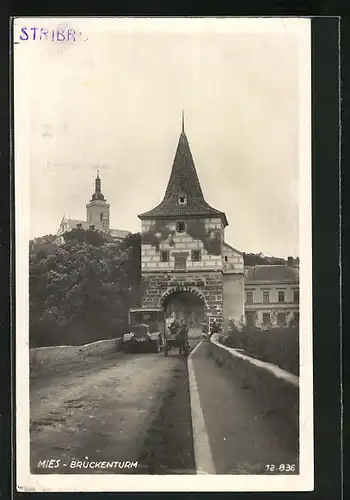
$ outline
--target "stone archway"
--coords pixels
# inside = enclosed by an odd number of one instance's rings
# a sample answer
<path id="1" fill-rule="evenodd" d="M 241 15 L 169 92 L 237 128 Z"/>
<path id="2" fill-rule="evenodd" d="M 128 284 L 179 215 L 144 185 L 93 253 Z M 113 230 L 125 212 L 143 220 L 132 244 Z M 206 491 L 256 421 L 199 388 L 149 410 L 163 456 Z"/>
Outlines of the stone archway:
<path id="1" fill-rule="evenodd" d="M 158 306 L 163 308 L 164 302 L 168 300 L 170 296 L 181 293 L 189 293 L 194 295 L 198 297 L 202 302 L 206 311 L 209 311 L 209 307 L 206 299 L 204 295 L 201 291 L 194 287 L 188 287 L 184 286 L 186 287 L 171 287 L 166 290 L 160 297 Z"/>
<path id="2" fill-rule="evenodd" d="M 202 322 L 205 320 L 209 309 L 204 296 L 197 290 L 189 289 L 180 289 L 177 288 L 166 291 L 161 297 L 159 305 L 164 308 L 167 318 L 184 319 L 189 327 L 189 337 L 196 337 L 200 335 Z"/>

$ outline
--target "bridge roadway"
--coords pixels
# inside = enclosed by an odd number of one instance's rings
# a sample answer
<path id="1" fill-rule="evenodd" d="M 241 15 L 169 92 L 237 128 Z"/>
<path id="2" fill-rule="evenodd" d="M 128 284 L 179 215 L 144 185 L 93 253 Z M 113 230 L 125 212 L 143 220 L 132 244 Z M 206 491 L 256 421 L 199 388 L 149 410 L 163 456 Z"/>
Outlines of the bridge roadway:
<path id="1" fill-rule="evenodd" d="M 205 342 L 195 350 L 189 365 L 191 380 L 195 379 L 197 398 L 192 398 L 192 405 L 197 405 L 195 414 L 202 413 L 208 446 L 202 449 L 202 455 L 196 458 L 200 463 L 195 464 L 187 364 L 186 360 L 174 352 L 167 359 L 161 354 L 130 354 L 114 353 L 103 359 L 97 359 L 86 365 L 62 366 L 43 376 L 39 374 L 31 378 L 30 407 L 31 469 L 32 473 L 120 473 L 147 474 L 151 473 L 196 474 L 196 468 L 211 461 L 213 469 L 206 472 L 227 473 L 262 473 L 266 463 L 295 463 L 297 454 L 295 438 L 291 437 L 276 415 L 268 415 L 254 394 L 234 381 L 230 375 L 206 355 Z M 73 463 L 84 460 L 114 462 L 138 462 L 138 468 L 87 469 L 77 468 Z M 46 459 L 60 460 L 59 467 L 54 469 L 39 467 L 39 462 Z M 198 343 L 198 339 L 191 339 L 192 348 Z"/>

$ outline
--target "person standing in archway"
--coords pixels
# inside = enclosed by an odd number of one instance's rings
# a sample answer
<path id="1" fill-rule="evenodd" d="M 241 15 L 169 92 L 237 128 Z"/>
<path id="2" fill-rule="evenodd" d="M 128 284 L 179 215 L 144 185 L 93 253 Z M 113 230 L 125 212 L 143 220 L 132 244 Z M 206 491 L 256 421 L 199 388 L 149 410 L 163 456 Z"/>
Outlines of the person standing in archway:
<path id="1" fill-rule="evenodd" d="M 211 329 L 209 337 L 210 340 L 212 338 L 213 334 L 218 333 L 219 333 L 219 326 L 216 321 L 215 319 L 214 319 L 211 325 Z"/>
<path id="2" fill-rule="evenodd" d="M 185 348 L 185 346 L 188 342 L 188 327 L 184 320 L 183 319 L 180 321 L 180 325 L 177 336 L 179 347 L 179 354 L 181 355 Z"/>
<path id="3" fill-rule="evenodd" d="M 208 325 L 206 321 L 204 319 L 201 324 L 201 329 L 202 337 L 206 339 L 208 338 Z"/>

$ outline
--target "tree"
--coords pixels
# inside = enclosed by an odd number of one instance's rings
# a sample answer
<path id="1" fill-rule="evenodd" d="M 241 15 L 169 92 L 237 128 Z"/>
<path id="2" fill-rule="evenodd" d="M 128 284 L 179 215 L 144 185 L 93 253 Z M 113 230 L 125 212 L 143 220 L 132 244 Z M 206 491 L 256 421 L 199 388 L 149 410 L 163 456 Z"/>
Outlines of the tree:
<path id="1" fill-rule="evenodd" d="M 30 257 L 30 336 L 31 346 L 46 345 L 81 344 L 122 335 L 126 326 L 128 309 L 134 305 L 138 305 L 140 282 L 140 234 L 132 235 L 121 243 L 117 242 L 107 245 L 97 232 L 78 229 L 65 234 L 65 243 L 48 256 L 40 255 Z"/>

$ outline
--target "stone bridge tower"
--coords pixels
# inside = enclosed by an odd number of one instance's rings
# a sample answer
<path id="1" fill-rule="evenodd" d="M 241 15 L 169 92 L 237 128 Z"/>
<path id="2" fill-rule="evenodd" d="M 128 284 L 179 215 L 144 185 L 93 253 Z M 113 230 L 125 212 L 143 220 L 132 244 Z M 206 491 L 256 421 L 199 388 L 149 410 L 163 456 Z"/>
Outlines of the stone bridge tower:
<path id="1" fill-rule="evenodd" d="M 210 206 L 205 200 L 198 177 L 187 137 L 184 128 L 184 121 L 182 117 L 182 128 L 167 188 L 162 202 L 150 211 L 140 214 L 142 238 L 142 249 L 141 268 L 143 287 L 142 307 L 163 307 L 171 312 L 176 312 L 176 299 L 180 305 L 179 308 L 192 318 L 196 327 L 203 318 L 210 320 L 215 319 L 221 326 L 223 322 L 223 298 L 224 282 L 223 275 L 224 229 L 228 224 L 225 213 Z"/>

